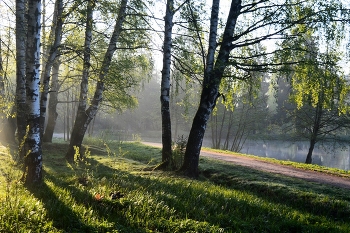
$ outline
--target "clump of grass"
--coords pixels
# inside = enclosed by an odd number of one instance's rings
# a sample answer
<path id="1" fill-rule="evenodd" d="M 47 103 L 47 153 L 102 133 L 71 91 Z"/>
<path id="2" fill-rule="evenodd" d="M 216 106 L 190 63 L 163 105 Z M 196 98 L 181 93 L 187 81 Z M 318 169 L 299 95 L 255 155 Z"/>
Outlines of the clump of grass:
<path id="1" fill-rule="evenodd" d="M 145 146 L 140 143 L 126 143 L 110 142 L 108 148 L 89 145 L 89 156 L 85 157 L 84 163 L 69 164 L 57 153 L 65 151 L 65 144 L 48 144 L 44 146 L 44 184 L 32 189 L 25 189 L 21 183 L 11 181 L 11 186 L 0 191 L 11 193 L 10 199 L 1 199 L 0 218 L 0 232 L 137 232 L 341 232 L 350 232 L 350 198 L 346 189 L 335 189 L 329 186 L 310 183 L 300 180 L 262 172 L 210 159 L 201 159 L 201 175 L 199 180 L 192 180 L 177 175 L 176 173 L 145 169 L 161 161 L 160 149 Z M 120 198 L 112 199 L 109 194 L 117 192 L 121 193 Z M 82 183 L 78 180 L 84 176 L 90 182 Z M 8 162 L 0 164 L 3 168 Z"/>
<path id="2" fill-rule="evenodd" d="M 175 170 L 179 169 L 182 165 L 184 160 L 185 151 L 186 151 L 187 142 L 187 138 L 186 138 L 182 135 L 183 136 L 179 136 L 175 142 L 173 143 L 172 154 L 172 160 L 171 164 L 172 164 L 174 170 Z"/>

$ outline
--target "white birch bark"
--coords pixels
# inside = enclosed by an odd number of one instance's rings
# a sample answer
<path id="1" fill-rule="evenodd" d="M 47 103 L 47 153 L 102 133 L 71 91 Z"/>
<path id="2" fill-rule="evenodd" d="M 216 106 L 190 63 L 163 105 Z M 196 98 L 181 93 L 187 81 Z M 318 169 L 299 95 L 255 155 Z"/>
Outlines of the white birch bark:
<path id="1" fill-rule="evenodd" d="M 40 81 L 40 42 L 41 20 L 41 0 L 28 0 L 28 28 L 27 39 L 26 62 L 26 101 L 28 110 L 27 115 L 27 119 L 28 131 L 25 142 L 26 153 L 25 162 L 25 183 L 28 184 L 39 183 L 42 179 L 42 153 L 40 135 L 40 103 L 39 99 Z"/>
<path id="2" fill-rule="evenodd" d="M 163 63 L 161 85 L 161 94 L 160 99 L 161 105 L 162 127 L 162 158 L 163 166 L 168 166 L 171 159 L 172 151 L 171 146 L 172 142 L 171 133 L 170 103 L 170 80 L 171 58 L 172 34 L 173 23 L 174 7 L 174 0 L 167 0 L 165 20 L 164 42 L 163 45 Z"/>
<path id="3" fill-rule="evenodd" d="M 24 151 L 21 145 L 23 139 L 25 135 L 26 127 L 26 119 L 25 115 L 26 111 L 26 93 L 25 86 L 26 64 L 25 60 L 26 54 L 26 26 L 27 22 L 25 18 L 25 12 L 27 0 L 16 0 L 16 106 L 17 112 L 16 117 L 17 115 L 17 135 L 19 143 L 19 153 L 21 160 L 24 156 Z"/>

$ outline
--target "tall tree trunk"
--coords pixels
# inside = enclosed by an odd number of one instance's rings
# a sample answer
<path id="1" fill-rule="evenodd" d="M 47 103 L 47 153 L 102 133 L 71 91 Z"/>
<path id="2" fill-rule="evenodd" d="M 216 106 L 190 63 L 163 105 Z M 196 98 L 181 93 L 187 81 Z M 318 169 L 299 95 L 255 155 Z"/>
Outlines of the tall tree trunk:
<path id="1" fill-rule="evenodd" d="M 59 86 L 58 81 L 60 62 L 59 58 L 58 60 L 57 58 L 53 65 L 52 71 L 51 92 L 50 90 L 48 109 L 48 120 L 47 125 L 43 138 L 43 142 L 52 142 L 53 135 L 56 124 L 56 122 L 58 115 L 57 111 L 58 97 Z"/>
<path id="2" fill-rule="evenodd" d="M 72 133 L 70 143 L 66 157 L 67 161 L 73 161 L 76 147 L 80 150 L 83 139 L 88 126 L 91 121 L 96 115 L 99 106 L 102 100 L 102 96 L 104 88 L 104 81 L 105 77 L 108 73 L 111 62 L 113 55 L 117 48 L 116 44 L 118 41 L 120 34 L 122 30 L 122 25 L 124 21 L 126 14 L 126 7 L 129 0 L 122 0 L 121 3 L 113 33 L 110 40 L 109 45 L 105 54 L 99 74 L 99 78 L 96 86 L 94 96 L 88 109 L 83 111 L 82 106 L 79 104 L 78 110 Z M 85 107 L 86 105 L 86 99 L 85 101 Z M 80 101 L 82 97 L 80 97 Z M 92 14 L 91 19 L 92 21 Z"/>
<path id="3" fill-rule="evenodd" d="M 49 90 L 49 86 L 51 70 L 58 53 L 58 49 L 61 43 L 62 36 L 63 18 L 63 0 L 56 0 L 55 5 L 54 17 L 49 39 L 49 43 L 51 44 L 48 48 L 49 52 L 45 66 L 42 75 L 43 84 L 40 101 L 40 128 L 41 136 L 43 135 L 45 126 L 46 110 Z"/>
<path id="4" fill-rule="evenodd" d="M 167 0 L 165 20 L 164 45 L 163 43 L 163 63 L 161 85 L 161 94 L 160 99 L 161 105 L 162 127 L 162 157 L 163 167 L 168 167 L 171 161 L 172 151 L 171 146 L 172 142 L 171 129 L 170 106 L 170 75 L 171 57 L 172 35 L 174 8 L 174 0 Z"/>
<path id="5" fill-rule="evenodd" d="M 93 19 L 93 10 L 95 5 L 93 0 L 89 0 L 87 8 L 87 15 L 85 31 L 84 51 L 83 66 L 83 71 L 82 78 L 80 86 L 80 91 L 79 102 L 76 119 L 76 122 L 79 122 L 84 120 L 86 114 L 85 112 L 87 104 L 88 85 L 88 81 L 90 65 L 90 61 L 91 53 L 90 54 L 92 37 Z M 76 123 L 73 128 L 73 133 L 75 134 L 72 138 L 65 157 L 70 162 L 74 162 L 75 149 L 75 145 L 80 147 L 79 140 L 75 138 L 82 136 L 77 134 L 81 134 L 83 129 Z M 69 134 L 69 132 L 66 133 Z"/>
<path id="6" fill-rule="evenodd" d="M 42 152 L 40 136 L 40 103 L 39 99 L 40 79 L 40 41 L 41 19 L 41 0 L 29 0 L 28 9 L 28 25 L 26 61 L 26 100 L 28 108 L 27 117 L 28 132 L 25 141 L 26 156 L 24 166 L 25 166 L 24 179 L 26 184 L 31 184 L 40 183 L 42 179 Z"/>
<path id="7" fill-rule="evenodd" d="M 26 124 L 27 126 L 26 117 L 26 111 L 27 113 L 26 104 L 26 89 L 25 85 L 26 81 L 26 60 L 25 62 L 26 54 L 26 35 L 27 27 L 26 29 L 27 21 L 25 15 L 26 10 L 27 0 L 16 0 L 16 91 L 17 127 L 17 137 L 19 144 L 19 153 L 20 159 L 24 159 L 24 149 L 22 145 L 23 140 L 26 133 Z"/>
<path id="8" fill-rule="evenodd" d="M 194 118 L 190 132 L 186 149 L 183 166 L 181 168 L 185 175 L 196 178 L 199 174 L 198 168 L 199 162 L 199 157 L 204 135 L 207 125 L 208 120 L 216 103 L 216 101 L 219 96 L 218 92 L 220 83 L 222 79 L 224 71 L 227 65 L 230 53 L 233 48 L 231 42 L 237 19 L 240 13 L 241 5 L 241 0 L 232 0 L 230 10 L 219 50 L 215 63 L 214 60 L 215 49 L 217 45 L 217 32 L 219 8 L 219 0 L 213 0 L 211 16 L 209 42 L 209 46 L 203 83 L 201 96 L 199 106 Z"/>

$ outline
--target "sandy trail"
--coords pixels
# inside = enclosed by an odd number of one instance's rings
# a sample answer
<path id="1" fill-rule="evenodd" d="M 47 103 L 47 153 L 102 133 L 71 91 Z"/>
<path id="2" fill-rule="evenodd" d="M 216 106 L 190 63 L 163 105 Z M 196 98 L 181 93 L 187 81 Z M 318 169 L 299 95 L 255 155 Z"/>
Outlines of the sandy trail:
<path id="1" fill-rule="evenodd" d="M 234 163 L 234 164 L 247 167 L 258 170 L 277 174 L 281 174 L 286 176 L 293 177 L 319 183 L 326 184 L 336 187 L 350 189 L 350 178 L 342 177 L 315 171 L 310 171 L 296 168 L 289 166 L 277 164 L 259 160 L 249 157 L 242 156 L 202 150 L 201 152 L 201 156 L 209 157 Z M 161 143 L 146 142 L 142 142 L 143 144 L 155 147 L 161 147 Z"/>

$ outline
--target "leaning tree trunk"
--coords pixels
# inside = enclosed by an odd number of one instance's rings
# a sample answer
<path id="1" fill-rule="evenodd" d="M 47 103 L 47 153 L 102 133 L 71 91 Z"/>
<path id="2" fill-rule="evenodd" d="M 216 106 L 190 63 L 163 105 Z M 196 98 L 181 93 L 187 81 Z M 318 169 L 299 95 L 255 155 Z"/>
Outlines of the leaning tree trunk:
<path id="1" fill-rule="evenodd" d="M 91 55 L 90 51 L 92 38 L 93 16 L 94 0 L 89 0 L 87 8 L 87 15 L 85 33 L 84 51 L 83 66 L 83 71 L 82 78 L 80 86 L 80 91 L 79 102 L 76 119 L 72 134 L 75 133 L 71 140 L 68 149 L 68 151 L 65 157 L 70 162 L 74 161 L 75 149 L 75 145 L 80 147 L 81 143 L 79 139 L 75 139 L 81 137 L 80 133 L 84 135 L 85 132 L 81 132 L 83 127 L 79 125 L 86 117 L 86 113 L 85 112 L 87 104 L 88 84 L 89 71 L 90 67 L 90 59 Z M 66 133 L 69 134 L 69 132 Z"/>
<path id="2" fill-rule="evenodd" d="M 309 150 L 307 155 L 305 163 L 307 164 L 311 164 L 312 162 L 312 155 L 314 148 L 315 145 L 317 141 L 317 135 L 318 135 L 321 123 L 321 121 L 323 113 L 323 109 L 321 101 L 320 100 L 317 104 L 315 111 L 315 114 L 312 131 L 311 133 Z M 323 100 L 323 95 L 322 90 L 319 95 L 319 99 L 322 100 Z"/>
<path id="3" fill-rule="evenodd" d="M 51 74 L 51 70 L 58 53 L 58 49 L 61 43 L 62 36 L 63 18 L 63 0 L 56 0 L 55 7 L 54 18 L 53 23 L 50 34 L 50 44 L 52 39 L 53 41 L 49 48 L 49 52 L 45 66 L 42 75 L 43 84 L 40 101 L 40 128 L 41 136 L 43 136 L 45 126 L 46 112 L 47 103 L 49 90 L 49 85 Z"/>
<path id="4" fill-rule="evenodd" d="M 59 59 L 56 59 L 52 69 L 52 74 L 51 89 L 49 97 L 48 110 L 48 120 L 47 124 L 43 138 L 43 142 L 52 142 L 53 135 L 56 124 L 56 122 L 58 115 L 57 111 L 58 97 L 59 86 L 58 82 L 59 70 L 60 63 Z"/>
<path id="5" fill-rule="evenodd" d="M 183 166 L 181 168 L 185 175 L 196 178 L 199 174 L 198 168 L 199 162 L 199 157 L 204 135 L 207 125 L 208 120 L 216 103 L 216 101 L 219 96 L 219 86 L 223 76 L 224 71 L 228 63 L 229 55 L 232 49 L 232 45 L 231 41 L 236 24 L 237 19 L 240 13 L 241 5 L 241 0 L 233 0 L 231 3 L 230 11 L 228 16 L 226 25 L 218 55 L 214 65 L 214 56 L 216 47 L 219 6 L 219 0 L 213 0 L 213 4 L 212 8 L 211 17 L 208 54 L 207 57 L 201 96 L 199 106 L 194 118 L 190 132 L 186 149 Z"/>
<path id="6" fill-rule="evenodd" d="M 307 164 L 311 164 L 312 162 L 312 156 L 313 152 L 316 142 L 316 140 L 315 139 L 311 139 L 310 142 L 310 144 L 308 152 L 305 163 Z"/>
<path id="7" fill-rule="evenodd" d="M 174 8 L 174 0 L 168 0 L 166 5 L 165 26 L 164 38 L 163 51 L 163 63 L 161 85 L 161 94 L 160 99 L 161 105 L 162 127 L 162 167 L 168 167 L 171 161 L 172 151 L 171 147 L 172 143 L 171 128 L 170 105 L 170 75 L 171 57 L 172 35 Z"/>
<path id="8" fill-rule="evenodd" d="M 19 144 L 19 153 L 20 159 L 24 158 L 24 149 L 22 144 L 26 131 L 26 95 L 26 89 L 25 85 L 26 81 L 26 64 L 25 60 L 26 56 L 26 22 L 27 22 L 25 17 L 26 7 L 27 0 L 16 0 L 16 92 L 17 128 L 17 137 Z"/>
<path id="9" fill-rule="evenodd" d="M 40 104 L 39 100 L 40 78 L 40 41 L 41 19 L 41 0 L 30 0 L 28 6 L 28 33 L 27 37 L 26 68 L 26 100 L 28 109 L 27 116 L 28 133 L 25 139 L 25 144 L 26 154 L 24 166 L 24 179 L 26 184 L 33 184 L 41 182 L 42 178 L 42 152 L 40 136 Z"/>
<path id="10" fill-rule="evenodd" d="M 72 133 L 70 143 L 66 157 L 69 162 L 74 160 L 75 151 L 78 150 L 80 151 L 83 139 L 88 126 L 91 121 L 96 115 L 99 105 L 102 100 L 102 96 L 104 88 L 104 81 L 105 77 L 108 73 L 111 62 L 113 55 L 117 48 L 116 44 L 118 41 L 120 34 L 122 30 L 122 25 L 124 21 L 126 14 L 126 8 L 128 0 L 122 0 L 118 15 L 114 29 L 113 33 L 110 40 L 109 45 L 105 54 L 99 74 L 99 78 L 96 87 L 95 91 L 94 96 L 88 109 L 83 111 L 80 105 L 79 105 L 77 114 Z"/>

